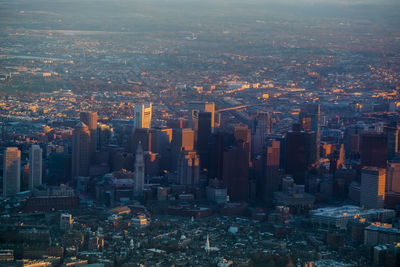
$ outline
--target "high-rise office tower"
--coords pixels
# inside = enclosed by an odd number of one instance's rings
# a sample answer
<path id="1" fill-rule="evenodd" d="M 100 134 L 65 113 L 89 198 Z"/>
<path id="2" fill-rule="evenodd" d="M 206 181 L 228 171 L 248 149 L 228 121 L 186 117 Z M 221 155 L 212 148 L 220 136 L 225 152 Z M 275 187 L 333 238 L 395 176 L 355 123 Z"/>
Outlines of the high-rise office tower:
<path id="1" fill-rule="evenodd" d="M 148 152 L 144 152 L 145 170 L 145 175 L 154 176 L 152 177 L 159 175 L 160 173 L 160 155 L 157 153 L 153 153 L 150 151 L 146 151 Z"/>
<path id="2" fill-rule="evenodd" d="M 179 184 L 188 185 L 195 185 L 199 183 L 200 167 L 200 161 L 198 156 L 196 152 L 194 151 L 182 151 L 178 159 L 178 164 L 177 172 L 178 182 Z"/>
<path id="3" fill-rule="evenodd" d="M 239 141 L 233 146 L 225 148 L 223 156 L 223 165 L 222 167 L 223 171 L 222 175 L 224 184 L 227 188 L 228 194 L 231 200 L 236 201 L 249 201 L 249 162 L 248 158 L 249 152 L 249 148 L 248 144 L 242 141 Z"/>
<path id="4" fill-rule="evenodd" d="M 348 127 L 346 127 L 344 134 L 344 142 L 345 148 L 346 158 L 357 159 L 359 159 L 360 155 L 360 137 L 363 130 L 363 127 L 358 125 L 352 125 Z"/>
<path id="5" fill-rule="evenodd" d="M 263 148 L 265 144 L 265 136 L 271 133 L 271 118 L 269 113 L 265 112 L 257 112 L 257 113 L 253 121 L 252 138 L 252 153 L 255 155 L 260 155 L 262 152 Z"/>
<path id="6" fill-rule="evenodd" d="M 383 133 L 379 133 L 371 132 L 369 133 L 363 133 L 361 136 L 361 162 L 362 166 L 372 166 L 382 168 L 386 168 L 387 164 L 387 155 L 388 157 L 387 148 L 387 136 Z"/>
<path id="7" fill-rule="evenodd" d="M 139 142 L 136 153 L 135 166 L 135 170 L 134 174 L 135 182 L 134 194 L 138 197 L 142 196 L 143 191 L 144 187 L 145 165 L 144 167 L 144 154 L 142 146 L 140 142 Z"/>
<path id="8" fill-rule="evenodd" d="M 134 110 L 134 124 L 135 128 L 151 128 L 152 110 L 152 103 L 148 103 L 144 104 L 136 104 Z"/>
<path id="9" fill-rule="evenodd" d="M 210 141 L 208 154 L 209 162 L 208 171 L 208 175 L 210 179 L 214 179 L 223 180 L 223 157 L 225 148 L 233 145 L 235 141 L 234 134 L 225 132 L 219 131 L 210 136 Z"/>
<path id="10" fill-rule="evenodd" d="M 173 131 L 173 129 L 168 127 L 161 127 L 154 130 L 157 137 L 156 140 L 157 142 L 155 151 L 158 153 L 160 153 L 162 156 L 170 147 L 170 145 L 172 141 Z"/>
<path id="11" fill-rule="evenodd" d="M 97 112 L 81 112 L 80 115 L 80 121 L 84 123 L 88 128 L 90 133 L 90 151 L 91 157 L 96 150 L 97 146 L 97 125 L 98 117 Z"/>
<path id="12" fill-rule="evenodd" d="M 5 141 L 6 139 L 6 125 L 4 122 L 0 124 L 1 128 L 1 130 L 0 128 L 1 132 L 0 136 L 2 141 Z"/>
<path id="13" fill-rule="evenodd" d="M 248 159 L 250 162 L 251 148 L 251 131 L 248 127 L 248 126 L 241 124 L 238 124 L 234 125 L 234 136 L 236 141 L 243 141 L 248 147 L 249 155 Z"/>
<path id="14" fill-rule="evenodd" d="M 5 197 L 12 196 L 19 192 L 20 192 L 20 176 L 21 152 L 18 148 L 14 147 L 10 147 L 5 150 L 3 161 L 3 196 Z"/>
<path id="15" fill-rule="evenodd" d="M 397 123 L 393 122 L 395 123 L 391 123 L 385 127 L 384 126 L 384 131 L 386 135 L 387 140 L 387 144 L 388 160 L 392 160 L 396 155 L 398 151 L 399 143 L 399 130 L 397 126 Z"/>
<path id="16" fill-rule="evenodd" d="M 85 176 L 89 176 L 90 152 L 91 147 L 90 138 L 90 132 L 88 126 L 82 122 L 79 122 L 75 127 L 73 131 L 72 140 L 72 177 Z"/>
<path id="17" fill-rule="evenodd" d="M 185 129 L 178 129 L 173 131 L 173 136 L 171 146 L 171 154 L 173 162 L 172 167 L 173 170 L 176 170 L 177 166 L 177 162 L 176 160 L 179 156 L 179 154 L 183 151 L 191 151 L 195 149 L 194 144 L 194 140 L 195 134 L 193 130 L 191 129 L 187 128 Z"/>
<path id="18" fill-rule="evenodd" d="M 360 204 L 365 208 L 370 209 L 374 209 L 383 208 L 384 204 L 385 194 L 386 170 L 382 168 L 370 167 L 364 167 L 362 170 L 361 177 L 360 200 Z"/>
<path id="19" fill-rule="evenodd" d="M 139 142 L 140 142 L 144 151 L 150 151 L 156 153 L 157 151 L 157 132 L 155 129 L 141 128 L 134 128 L 132 134 L 131 134 L 128 146 L 128 150 L 133 153 L 137 150 Z"/>
<path id="20" fill-rule="evenodd" d="M 110 144 L 112 135 L 112 127 L 111 129 L 110 125 L 104 124 L 100 124 L 99 122 L 97 130 L 98 137 L 97 140 L 97 147 L 99 151 L 104 147 Z"/>
<path id="21" fill-rule="evenodd" d="M 320 148 L 321 136 L 320 132 L 321 120 L 321 116 L 320 105 L 316 103 L 311 103 L 313 104 L 306 104 L 302 106 L 299 115 L 300 122 L 302 126 L 305 131 L 313 131 L 315 134 L 315 159 L 313 159 L 314 163 L 315 164 L 319 164 L 320 154 Z"/>
<path id="22" fill-rule="evenodd" d="M 164 127 L 160 128 L 156 128 L 157 143 L 157 148 L 156 150 L 160 157 L 159 167 L 163 170 L 165 170 L 169 169 L 171 158 L 171 144 L 172 140 L 173 130 L 172 128 Z"/>
<path id="23" fill-rule="evenodd" d="M 214 122 L 215 112 L 215 103 L 212 103 L 200 101 L 190 101 L 188 105 L 188 126 L 193 129 L 197 129 L 197 126 L 198 112 L 210 112 L 211 114 L 211 124 L 212 132 L 215 126 Z"/>
<path id="24" fill-rule="evenodd" d="M 388 167 L 387 169 L 386 186 L 386 190 L 387 192 L 391 192 L 400 193 L 400 162 L 391 162 Z"/>
<path id="25" fill-rule="evenodd" d="M 28 188 L 31 190 L 35 187 L 41 184 L 42 184 L 42 150 L 39 145 L 32 145 L 29 151 L 29 171 Z"/>
<path id="26" fill-rule="evenodd" d="M 242 141 L 250 144 L 251 140 L 251 132 L 247 125 L 240 124 L 236 124 L 234 127 L 234 136 L 236 141 Z"/>
<path id="27" fill-rule="evenodd" d="M 265 183 L 264 184 L 264 200 L 272 202 L 273 193 L 279 190 L 280 177 L 279 176 L 280 152 L 280 141 L 271 139 L 273 140 L 268 140 L 265 146 L 263 157 L 264 169 L 263 167 Z"/>
<path id="28" fill-rule="evenodd" d="M 211 113 L 209 112 L 199 112 L 198 115 L 198 130 L 197 137 L 198 135 L 197 142 L 197 150 L 199 154 L 200 157 L 201 169 L 208 168 L 208 160 L 207 156 L 208 150 L 209 139 L 211 135 L 212 131 L 211 126 Z"/>
<path id="29" fill-rule="evenodd" d="M 314 132 L 296 131 L 292 131 L 287 133 L 286 138 L 286 147 L 285 158 L 286 172 L 293 176 L 296 184 L 305 184 L 305 178 L 306 172 L 315 162 L 315 142 L 316 140 Z"/>
<path id="30" fill-rule="evenodd" d="M 186 128 L 184 129 L 177 129 L 173 131 L 172 138 L 172 147 L 179 151 L 183 151 L 183 150 L 187 151 L 194 150 L 194 132 L 192 129 Z"/>

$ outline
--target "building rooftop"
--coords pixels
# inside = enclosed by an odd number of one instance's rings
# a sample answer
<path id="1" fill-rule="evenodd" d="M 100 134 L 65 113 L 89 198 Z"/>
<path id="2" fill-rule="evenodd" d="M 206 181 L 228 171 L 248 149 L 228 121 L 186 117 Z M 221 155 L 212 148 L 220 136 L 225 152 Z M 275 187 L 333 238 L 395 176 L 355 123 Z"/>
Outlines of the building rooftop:
<path id="1" fill-rule="evenodd" d="M 367 215 L 373 215 L 377 213 L 388 212 L 394 212 L 393 210 L 385 209 L 362 209 L 361 207 L 349 205 L 345 205 L 347 206 L 321 208 L 310 211 L 311 215 L 317 216 L 336 217 L 334 218 L 347 217 L 361 217 Z"/>

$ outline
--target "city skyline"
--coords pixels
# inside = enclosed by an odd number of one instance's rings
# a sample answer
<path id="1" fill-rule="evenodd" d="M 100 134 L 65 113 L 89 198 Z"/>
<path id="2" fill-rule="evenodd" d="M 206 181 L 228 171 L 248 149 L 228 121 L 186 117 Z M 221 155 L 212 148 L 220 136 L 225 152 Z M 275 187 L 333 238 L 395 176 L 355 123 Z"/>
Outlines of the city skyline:
<path id="1" fill-rule="evenodd" d="M 396 0 L 251 0 L 247 1 L 229 0 L 0 0 L 0 266 L 97 266 L 101 267 L 162 266 L 215 266 L 384 267 L 400 266 L 400 3 Z"/>

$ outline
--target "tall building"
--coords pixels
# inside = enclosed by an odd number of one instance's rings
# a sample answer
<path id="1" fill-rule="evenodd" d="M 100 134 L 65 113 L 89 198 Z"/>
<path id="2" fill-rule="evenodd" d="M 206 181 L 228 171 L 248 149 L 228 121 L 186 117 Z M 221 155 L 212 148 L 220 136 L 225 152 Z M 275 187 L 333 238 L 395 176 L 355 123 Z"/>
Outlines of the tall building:
<path id="1" fill-rule="evenodd" d="M 262 152 L 263 148 L 265 144 L 265 136 L 271 133 L 271 118 L 269 113 L 265 112 L 257 112 L 257 113 L 253 121 L 252 138 L 252 153 L 255 155 L 260 155 Z"/>
<path id="2" fill-rule="evenodd" d="M 361 178 L 360 199 L 360 203 L 364 208 L 371 209 L 378 209 L 384 207 L 385 193 L 386 174 L 386 170 L 382 168 L 370 167 L 365 167 L 362 169 Z"/>
<path id="3" fill-rule="evenodd" d="M 3 196 L 5 197 L 12 196 L 19 192 L 20 192 L 20 172 L 21 156 L 21 152 L 18 148 L 14 147 L 10 147 L 5 150 L 3 161 Z"/>
<path id="4" fill-rule="evenodd" d="M 225 132 L 219 131 L 211 135 L 210 139 L 208 155 L 209 161 L 208 171 L 208 175 L 210 179 L 217 179 L 222 182 L 223 178 L 223 157 L 225 148 L 233 145 L 235 140 L 234 134 Z"/>
<path id="5" fill-rule="evenodd" d="M 248 158 L 249 152 L 249 148 L 248 144 L 242 141 L 239 141 L 233 146 L 228 147 L 224 149 L 223 157 L 222 176 L 224 184 L 227 188 L 228 194 L 231 200 L 236 201 L 249 201 L 249 162 Z"/>
<path id="6" fill-rule="evenodd" d="M 361 133 L 364 131 L 364 127 L 361 125 L 356 125 L 353 125 L 346 127 L 344 134 L 344 142 L 345 148 L 346 158 L 355 159 L 359 159 L 360 157 L 360 145 Z"/>
<path id="7" fill-rule="evenodd" d="M 157 147 L 156 152 L 159 153 L 163 154 L 172 142 L 173 130 L 172 128 L 164 127 L 156 129 L 157 139 Z"/>
<path id="8" fill-rule="evenodd" d="M 162 127 L 164 128 L 160 128 L 156 129 L 157 141 L 157 147 L 156 151 L 160 156 L 160 169 L 165 170 L 169 169 L 170 165 L 171 155 L 171 145 L 173 133 L 173 129 L 166 127 Z"/>
<path id="9" fill-rule="evenodd" d="M 138 147 L 136 153 L 135 166 L 135 170 L 134 174 L 135 180 L 134 195 L 138 197 L 142 196 L 143 191 L 144 187 L 145 165 L 144 167 L 144 154 L 142 146 L 140 142 L 139 141 Z"/>
<path id="10" fill-rule="evenodd" d="M 82 122 L 79 122 L 75 127 L 73 131 L 72 140 L 72 177 L 85 176 L 89 176 L 90 154 L 91 145 L 90 140 L 90 132 L 88 126 Z"/>
<path id="11" fill-rule="evenodd" d="M 112 131 L 112 127 L 111 129 L 110 125 L 98 123 L 97 134 L 98 134 L 97 141 L 97 147 L 99 151 L 103 148 L 111 143 Z"/>
<path id="12" fill-rule="evenodd" d="M 197 125 L 198 115 L 199 112 L 210 112 L 211 114 L 211 124 L 212 132 L 215 126 L 214 119 L 215 121 L 215 103 L 212 103 L 200 101 L 190 101 L 188 105 L 188 126 L 193 129 L 197 129 Z"/>
<path id="13" fill-rule="evenodd" d="M 29 171 L 28 188 L 31 190 L 35 187 L 41 184 L 42 184 L 42 150 L 39 145 L 32 145 L 29 151 Z"/>
<path id="14" fill-rule="evenodd" d="M 243 141 L 248 147 L 249 155 L 248 160 L 250 160 L 251 150 L 251 132 L 247 125 L 240 124 L 236 124 L 234 127 L 234 136 L 236 141 Z"/>
<path id="15" fill-rule="evenodd" d="M 2 141 L 5 141 L 7 139 L 6 136 L 6 125 L 4 122 L 0 124 L 1 126 L 1 134 L 0 136 Z"/>
<path id="16" fill-rule="evenodd" d="M 194 149 L 194 132 L 192 129 L 186 128 L 184 129 L 174 129 L 172 134 L 171 147 L 171 152 L 170 156 L 171 158 L 170 167 L 172 170 L 176 170 L 177 166 L 177 160 L 176 160 L 181 152 L 182 151 L 193 151 Z"/>
<path id="17" fill-rule="evenodd" d="M 134 110 L 134 124 L 135 128 L 151 128 L 152 110 L 152 103 L 148 103 L 144 104 L 136 104 Z"/>
<path id="18" fill-rule="evenodd" d="M 397 125 L 397 123 L 391 123 L 384 128 L 384 131 L 386 135 L 387 141 L 387 148 L 388 156 L 387 156 L 389 160 L 393 159 L 396 155 L 398 151 L 399 143 L 399 131 Z"/>
<path id="19" fill-rule="evenodd" d="M 156 176 L 160 174 L 160 156 L 158 153 L 154 153 L 150 151 L 146 151 L 148 152 L 144 152 L 145 170 L 145 175 L 152 176 Z"/>
<path id="20" fill-rule="evenodd" d="M 320 131 L 321 123 L 321 116 L 320 105 L 316 103 L 312 103 L 310 104 L 306 104 L 302 106 L 299 115 L 300 122 L 302 126 L 305 131 L 312 131 L 316 134 L 314 135 L 315 141 L 312 143 L 315 143 L 315 159 L 313 159 L 314 163 L 315 164 L 319 164 L 320 154 L 320 149 L 321 135 Z"/>
<path id="21" fill-rule="evenodd" d="M 198 156 L 196 152 L 194 151 L 182 151 L 178 159 L 178 167 L 177 172 L 178 182 L 179 184 L 188 185 L 196 185 L 199 183 L 200 167 L 200 161 Z"/>
<path id="22" fill-rule="evenodd" d="M 286 138 L 286 142 L 285 163 L 287 173 L 293 176 L 295 183 L 304 185 L 306 172 L 309 168 L 315 164 L 315 140 L 316 140 L 314 132 L 297 131 L 287 132 Z"/>
<path id="23" fill-rule="evenodd" d="M 196 147 L 200 157 L 201 168 L 203 169 L 208 167 L 208 161 L 207 157 L 208 149 L 209 138 L 210 138 L 212 132 L 211 123 L 211 113 L 209 112 L 199 112 L 198 114 L 198 118 L 197 147 Z"/>
<path id="24" fill-rule="evenodd" d="M 90 154 L 93 155 L 93 154 L 96 150 L 97 146 L 97 125 L 98 117 L 97 112 L 81 112 L 80 115 L 80 121 L 84 123 L 88 128 L 90 133 Z"/>
<path id="25" fill-rule="evenodd" d="M 372 166 L 380 168 L 386 168 L 387 164 L 388 155 L 387 150 L 387 136 L 383 133 L 370 132 L 368 133 L 363 133 L 361 136 L 361 162 L 362 166 Z"/>
<path id="26" fill-rule="evenodd" d="M 391 192 L 400 193 L 400 162 L 391 162 L 388 167 L 387 169 L 386 186 L 386 190 L 387 192 Z"/>
<path id="27" fill-rule="evenodd" d="M 264 200 L 272 201 L 273 196 L 273 192 L 279 191 L 280 175 L 279 177 L 280 154 L 280 141 L 276 140 L 269 140 L 265 146 L 265 150 L 263 157 L 264 168 L 263 169 L 265 182 L 264 183 Z"/>
<path id="28" fill-rule="evenodd" d="M 139 142 L 140 142 L 144 151 L 158 152 L 157 151 L 157 132 L 155 129 L 141 128 L 134 128 L 131 135 L 129 139 L 128 150 L 129 151 L 133 153 L 137 150 Z"/>

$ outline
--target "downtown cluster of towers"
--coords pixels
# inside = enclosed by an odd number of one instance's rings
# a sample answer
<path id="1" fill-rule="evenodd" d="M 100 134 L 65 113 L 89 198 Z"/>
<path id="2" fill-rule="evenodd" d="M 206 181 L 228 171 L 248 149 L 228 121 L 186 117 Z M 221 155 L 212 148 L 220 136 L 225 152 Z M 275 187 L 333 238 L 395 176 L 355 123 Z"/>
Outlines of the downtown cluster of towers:
<path id="1" fill-rule="evenodd" d="M 248 201 L 251 197 L 271 201 L 273 191 L 279 190 L 282 165 L 288 174 L 292 175 L 296 184 L 304 184 L 306 170 L 313 166 L 317 166 L 319 161 L 320 127 L 320 106 L 316 104 L 305 105 L 300 112 L 299 123 L 293 124 L 293 130 L 287 133 L 286 137 L 271 135 L 271 115 L 265 112 L 258 112 L 250 126 L 237 124 L 230 128 L 215 127 L 221 123 L 216 121 L 215 104 L 201 101 L 188 102 L 188 120 L 178 120 L 169 127 L 151 127 L 152 103 L 135 105 L 134 116 L 134 126 L 129 136 L 125 151 L 134 155 L 134 192 L 135 196 L 141 196 L 145 185 L 145 175 L 155 175 L 166 172 L 177 173 L 176 182 L 183 185 L 194 186 L 199 185 L 201 177 L 206 177 L 210 186 L 217 188 L 226 188 L 229 198 L 234 201 Z M 80 122 L 75 125 L 72 135 L 71 178 L 92 176 L 91 165 L 99 151 L 98 116 L 96 112 L 80 112 Z M 16 148 L 7 148 L 4 158 L 4 196 L 12 196 L 20 191 L 20 151 Z M 29 190 L 42 183 L 42 151 L 39 145 L 33 145 L 29 154 Z M 123 159 L 117 158 L 110 170 L 121 170 Z M 254 170 L 253 175 L 250 170 Z"/>
<path id="2" fill-rule="evenodd" d="M 177 175 L 174 179 L 177 184 L 195 187 L 203 183 L 216 190 L 224 188 L 231 201 L 263 200 L 272 203 L 273 193 L 280 190 L 283 175 L 290 175 L 296 185 L 305 185 L 306 191 L 311 192 L 313 185 L 309 175 L 314 170 L 318 171 L 321 157 L 325 152 L 319 150 L 325 146 L 321 142 L 321 112 L 319 104 L 304 104 L 299 112 L 299 120 L 292 125 L 292 130 L 287 132 L 285 136 L 272 134 L 270 113 L 258 112 L 249 125 L 236 124 L 231 127 L 221 127 L 221 122 L 216 115 L 214 103 L 195 101 L 188 103 L 188 119 L 171 120 L 166 127 L 152 127 L 152 104 L 137 104 L 134 111 L 134 124 L 126 128 L 128 137 L 124 144 L 114 140 L 112 145 L 109 138 L 103 138 L 100 133 L 104 125 L 108 132 L 109 126 L 98 122 L 97 112 L 80 112 L 80 122 L 75 125 L 72 134 L 71 151 L 67 154 L 71 163 L 61 171 L 67 173 L 69 178 L 96 176 L 123 169 L 133 170 L 134 179 L 134 195 L 141 196 L 145 187 L 145 177 L 159 176 L 167 173 Z M 387 163 L 395 158 L 399 150 L 399 129 L 397 125 L 387 124 L 381 132 L 370 132 L 355 125 L 346 128 L 343 140 L 329 156 L 330 164 L 329 170 L 334 173 L 336 169 L 345 168 L 345 158 L 362 166 L 360 183 L 350 185 L 348 196 L 359 195 L 355 201 L 367 208 L 382 208 L 385 200 L 385 191 L 400 191 L 400 186 L 397 181 L 400 171 L 400 164 L 395 162 Z M 3 159 L 3 197 L 10 197 L 21 191 L 21 151 L 15 147 L 7 147 Z M 29 149 L 28 176 L 27 188 L 31 190 L 42 183 L 42 147 L 33 143 Z M 94 171 L 93 165 L 100 163 L 108 168 Z M 100 159 L 103 154 L 107 154 L 107 160 Z"/>
<path id="3" fill-rule="evenodd" d="M 196 186 L 201 183 L 201 178 L 207 178 L 209 187 L 218 188 L 226 188 L 228 197 L 234 201 L 247 201 L 256 199 L 272 202 L 273 193 L 279 190 L 283 173 L 291 175 L 295 184 L 306 185 L 308 171 L 318 168 L 320 160 L 321 130 L 321 113 L 319 104 L 308 104 L 303 106 L 299 114 L 299 120 L 285 136 L 271 135 L 271 118 L 269 113 L 259 112 L 255 116 L 251 126 L 237 124 L 230 128 L 216 127 L 214 103 L 200 102 L 189 102 L 189 115 L 187 121 L 178 120 L 169 127 L 151 127 L 152 104 L 140 104 L 135 107 L 135 121 L 124 150 L 133 156 L 129 168 L 134 171 L 134 194 L 141 197 L 145 184 L 145 176 L 156 176 L 164 172 L 176 173 L 176 182 L 181 185 Z M 346 131 L 345 146 L 350 147 L 345 151 L 349 158 L 356 157 L 362 149 L 360 160 L 361 165 L 370 168 L 363 170 L 362 181 L 359 191 L 361 204 L 367 207 L 382 207 L 385 193 L 385 186 L 386 168 L 389 157 L 394 156 L 398 150 L 398 128 L 388 125 L 383 133 L 362 133 L 357 128 L 349 127 Z M 63 170 L 70 173 L 71 178 L 94 176 L 91 169 L 94 159 L 99 152 L 99 131 L 98 116 L 96 112 L 80 112 L 80 122 L 75 125 L 72 136 L 71 170 Z M 14 147 L 8 147 L 4 153 L 3 174 L 3 197 L 9 197 L 21 191 L 21 151 Z M 29 166 L 28 189 L 31 190 L 42 183 L 42 148 L 34 143 L 29 150 Z M 344 167 L 344 145 L 337 153 L 330 154 L 331 170 Z M 118 171 L 125 167 L 123 161 L 128 161 L 117 153 L 109 153 L 116 155 L 108 171 Z M 396 173 L 399 168 L 393 163 L 389 173 Z M 115 148 L 111 145 L 107 149 L 111 151 Z"/>
<path id="4" fill-rule="evenodd" d="M 125 149 L 127 153 L 134 155 L 134 191 L 136 196 L 141 196 L 145 185 L 144 177 L 167 172 L 176 174 L 176 183 L 188 186 L 198 186 L 203 178 L 207 179 L 210 186 L 216 188 L 226 188 L 230 200 L 237 201 L 247 201 L 251 198 L 255 198 L 272 201 L 272 193 L 278 190 L 281 178 L 282 156 L 287 173 L 291 174 L 297 184 L 304 184 L 306 170 L 313 166 L 317 166 L 319 161 L 320 125 L 320 107 L 317 103 L 304 106 L 300 114 L 300 123 L 293 126 L 293 130 L 287 133 L 286 139 L 281 136 L 275 136 L 271 134 L 271 117 L 269 113 L 258 111 L 250 127 L 243 124 L 236 124 L 229 128 L 218 128 L 220 121 L 216 119 L 215 104 L 201 101 L 193 101 L 188 104 L 188 120 L 178 120 L 166 127 L 151 127 L 152 104 L 142 104 L 135 107 L 134 126 L 131 132 Z M 92 112 L 81 113 L 81 122 L 77 124 L 73 132 L 72 149 L 72 177 L 85 176 L 90 176 L 91 157 L 95 153 L 96 143 L 92 137 L 96 138 L 96 128 L 97 114 Z M 125 159 L 121 157 L 113 161 L 117 164 Z M 111 166 L 114 171 L 122 167 Z M 256 173 L 252 177 L 251 168 Z"/>

